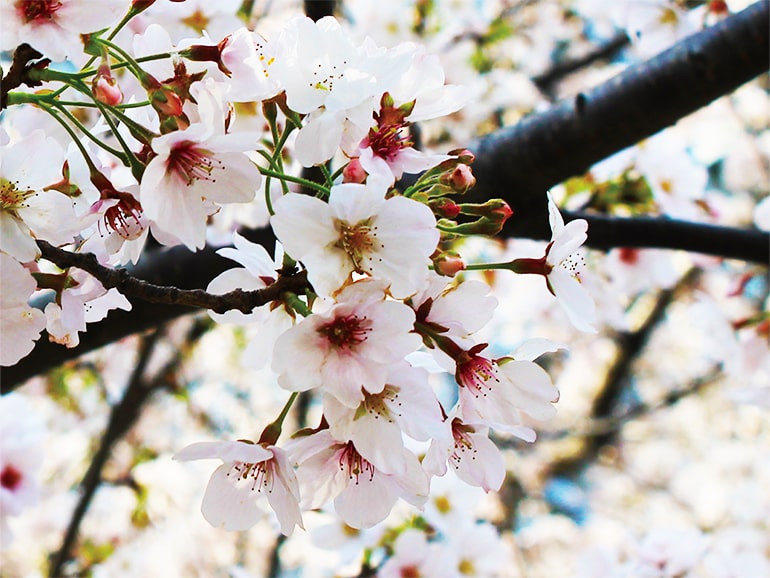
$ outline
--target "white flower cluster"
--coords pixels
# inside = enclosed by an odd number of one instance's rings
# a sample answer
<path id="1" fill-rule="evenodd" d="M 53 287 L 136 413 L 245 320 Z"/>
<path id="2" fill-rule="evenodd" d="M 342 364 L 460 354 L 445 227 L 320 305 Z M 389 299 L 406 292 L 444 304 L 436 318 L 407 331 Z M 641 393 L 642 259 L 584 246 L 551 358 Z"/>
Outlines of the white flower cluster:
<path id="1" fill-rule="evenodd" d="M 234 247 L 219 251 L 244 266 L 221 274 L 207 288 L 212 294 L 263 289 L 285 277 L 306 273 L 306 290 L 282 293 L 268 306 L 250 312 L 211 313 L 215 321 L 258 326 L 245 360 L 252 366 L 270 365 L 281 387 L 293 393 L 285 411 L 254 441 L 195 443 L 175 455 L 180 461 L 219 457 L 223 463 L 212 476 L 201 508 L 208 522 L 232 531 L 252 527 L 263 512 L 257 498 L 266 495 L 285 535 L 303 525 L 302 512 L 333 501 L 337 513 L 351 528 L 369 528 L 386 518 L 399 498 L 422 509 L 429 497 L 431 478 L 445 475 L 450 465 L 464 482 L 488 491 L 500 489 L 506 471 L 501 452 L 489 438 L 490 428 L 534 442 L 533 423 L 553 418 L 559 393 L 535 358 L 562 347 L 543 340 L 524 344 L 508 356 L 494 359 L 475 335 L 492 317 L 497 303 L 486 284 L 453 277 L 467 266 L 451 246 L 455 240 L 478 233 L 493 237 L 512 213 L 503 201 L 464 205 L 449 198 L 472 187 L 471 153 L 430 154 L 415 149 L 408 129 L 412 123 L 453 114 L 469 99 L 461 87 L 446 84 L 440 61 L 412 42 L 385 49 L 368 38 L 358 44 L 335 18 L 291 17 L 267 39 L 242 27 L 214 42 L 205 37 L 175 41 L 164 28 L 152 24 L 133 38 L 133 52 L 122 47 L 117 32 L 154 2 L 133 2 L 126 17 L 110 33 L 92 31 L 115 21 L 115 2 L 94 18 L 80 19 L 73 1 L 27 4 L 6 14 L 20 29 L 3 42 L 28 40 L 51 58 L 80 60 L 71 41 L 80 34 L 91 59 L 77 75 L 40 66 L 37 80 L 62 84 L 59 90 L 10 93 L 9 104 L 32 104 L 73 138 L 79 129 L 88 139 L 75 139 L 68 152 L 43 131 L 3 133 L 1 262 L 4 282 L 1 332 L 3 365 L 12 365 L 29 353 L 44 326 L 52 340 L 74 348 L 87 323 L 103 318 L 111 308 L 131 309 L 125 297 L 79 269 L 53 270 L 41 256 L 42 242 L 93 254 L 106 267 L 138 260 L 149 234 L 162 244 L 202 249 L 213 234 L 210 225 L 231 204 L 261 215 L 281 243 L 274 263 L 263 248 L 234 233 Z M 580 283 L 579 259 L 571 258 L 586 239 L 586 221 L 564 224 L 554 201 L 548 201 L 554 237 L 541 257 L 507 265 L 512 271 L 542 275 L 577 327 L 592 332 L 593 304 Z M 282 423 L 298 392 L 316 392 L 324 407 L 320 426 L 278 446 Z M 456 382 L 456 400 L 441 403 L 415 354 L 423 347 Z M 57 97 L 90 99 L 93 126 L 81 121 Z M 292 168 L 318 166 L 326 179 L 322 184 L 291 176 L 288 164 L 296 161 Z M 26 304 L 37 289 L 54 291 L 44 315 Z M 404 192 L 392 187 L 404 172 L 424 174 Z M 261 104 L 262 116 L 237 113 L 247 104 Z M 426 443 L 426 454 L 417 455 L 410 440 Z M 343 165 L 332 174 L 333 161 Z"/>

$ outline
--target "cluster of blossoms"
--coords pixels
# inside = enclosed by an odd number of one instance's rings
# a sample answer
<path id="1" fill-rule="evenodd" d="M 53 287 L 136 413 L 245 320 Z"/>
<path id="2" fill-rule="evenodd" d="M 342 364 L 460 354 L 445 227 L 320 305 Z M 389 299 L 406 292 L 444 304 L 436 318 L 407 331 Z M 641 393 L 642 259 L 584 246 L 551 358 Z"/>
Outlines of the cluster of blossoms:
<path id="1" fill-rule="evenodd" d="M 207 289 L 212 294 L 260 290 L 286 277 L 306 274 L 305 290 L 281 293 L 268 308 L 211 314 L 216 321 L 259 326 L 258 335 L 248 347 L 245 363 L 257 367 L 270 364 L 279 386 L 292 393 L 284 411 L 255 441 L 199 442 L 178 452 L 178 461 L 218 457 L 223 463 L 212 476 L 201 508 L 208 522 L 232 531 L 250 528 L 263 513 L 257 497 L 265 493 L 285 535 L 303 526 L 302 511 L 333 501 L 338 516 L 353 528 L 369 528 L 386 518 L 399 498 L 422 509 L 429 497 L 431 480 L 452 468 L 463 481 L 488 491 L 500 489 L 506 471 L 501 452 L 489 437 L 490 429 L 535 441 L 534 423 L 552 418 L 559 393 L 535 358 L 563 347 L 545 340 L 524 343 L 509 355 L 494 358 L 474 336 L 492 318 L 497 302 L 483 282 L 461 279 L 460 270 L 498 268 L 542 276 L 579 330 L 593 331 L 594 304 L 580 283 L 581 259 L 575 254 L 586 239 L 586 221 L 564 222 L 552 198 L 548 200 L 553 237 L 544 254 L 500 264 L 466 263 L 454 248 L 456 241 L 474 235 L 495 236 L 512 213 L 501 199 L 479 204 L 456 201 L 474 184 L 469 150 L 434 155 L 415 149 L 409 128 L 413 123 L 454 113 L 468 100 L 459 86 L 447 85 L 439 61 L 411 42 L 386 49 L 367 39 L 357 44 L 335 18 L 291 17 L 269 40 L 242 27 L 215 42 L 206 37 L 175 42 L 156 24 L 134 37 L 132 52 L 114 41 L 120 29 L 153 3 L 133 1 L 125 18 L 113 29 L 93 31 L 115 21 L 117 1 L 98 14 L 99 24 L 72 14 L 73 2 L 17 3 L 7 19 L 23 22 L 12 42 L 28 41 L 51 59 L 77 58 L 71 42 L 48 45 L 56 35 L 81 34 L 90 59 L 76 75 L 52 69 L 37 54 L 25 63 L 25 84 L 60 83 L 59 89 L 9 92 L 8 103 L 42 110 L 74 139 L 68 151 L 42 131 L 3 135 L 2 204 L 2 364 L 11 366 L 30 352 L 44 327 L 52 340 L 74 348 L 87 323 L 102 319 L 110 309 L 132 307 L 125 297 L 78 268 L 56 269 L 41 256 L 41 242 L 93 255 L 106 267 L 137 261 L 150 234 L 161 244 L 204 248 L 212 221 L 221 220 L 228 204 L 254 208 L 280 241 L 275 259 L 235 231 L 234 246 L 219 252 L 242 265 L 215 278 Z M 321 424 L 278 446 L 284 418 L 299 392 L 313 391 L 323 403 Z M 456 381 L 456 400 L 440 402 L 418 352 L 422 348 Z M 70 112 L 60 96 L 74 94 L 96 112 L 91 129 Z M 321 168 L 322 183 L 290 176 L 289 164 Z M 238 116 L 238 103 L 261 103 L 262 116 L 257 123 Z M 54 291 L 44 314 L 27 304 L 37 289 Z M 409 188 L 393 188 L 405 173 L 422 174 Z M 413 441 L 428 444 L 423 455 L 413 450 Z M 235 230 L 240 220 L 232 218 L 223 226 Z"/>
<path id="2" fill-rule="evenodd" d="M 11 366 L 29 354 L 44 328 L 51 340 L 75 348 L 79 333 L 114 309 L 132 307 L 123 295 L 77 267 L 57 269 L 37 241 L 95 257 L 109 268 L 138 262 L 148 239 L 193 250 L 231 242 L 219 254 L 240 264 L 210 282 L 207 292 L 259 291 L 289 278 L 307 277 L 303 291 L 283 292 L 268 305 L 246 313 L 238 310 L 210 314 L 215 321 L 245 327 L 250 337 L 242 363 L 255 368 L 269 367 L 290 397 L 283 412 L 253 440 L 199 442 L 178 451 L 176 460 L 219 459 L 203 498 L 202 513 L 213 526 L 245 531 L 263 517 L 266 500 L 285 536 L 306 525 L 309 510 L 332 508 L 348 531 L 370 528 L 391 516 L 400 498 L 424 513 L 385 544 L 392 558 L 380 566 L 381 576 L 474 574 L 499 570 L 502 563 L 489 550 L 497 536 L 491 526 L 443 525 L 434 512 L 441 482 L 454 477 L 487 493 L 501 488 L 507 467 L 493 435 L 509 434 L 533 442 L 537 425 L 553 417 L 559 393 L 537 358 L 564 346 L 542 339 L 522 343 L 501 357 L 480 337 L 500 305 L 487 284 L 466 277 L 463 271 L 500 269 L 543 277 L 542 293 L 554 296 L 575 328 L 594 333 L 598 319 L 579 249 L 586 239 L 586 221 L 565 223 L 552 197 L 547 200 L 552 237 L 545 249 L 488 263 L 470 262 L 459 242 L 473 235 L 495 236 L 512 213 L 503 200 L 464 204 L 461 197 L 473 184 L 471 152 L 457 149 L 444 155 L 417 150 L 412 124 L 451 115 L 469 101 L 468 91 L 447 83 L 439 60 L 411 42 L 384 49 L 369 38 L 358 43 L 336 19 L 290 18 L 262 36 L 228 21 L 219 26 L 215 7 L 233 3 L 198 3 L 207 34 L 194 39 L 154 25 L 142 27 L 143 14 L 155 1 L 131 1 L 126 17 L 117 23 L 128 0 L 2 3 L 2 50 L 28 42 L 45 57 L 83 67 L 74 74 L 34 57 L 23 63 L 27 85 L 41 90 L 9 92 L 9 129 L 0 133 L 3 161 L 0 171 L 0 272 L 2 279 L 0 365 Z M 665 148 L 639 149 L 633 161 L 661 212 L 694 219 L 708 178 L 704 167 L 681 159 L 682 145 Z M 282 440 L 284 419 L 300 392 L 313 392 L 323 411 L 319 424 Z M 1 464 L 3 489 L 25 489 L 35 470 L 14 447 L 21 466 Z M 632 270 L 627 281 L 650 283 L 644 252 L 618 251 L 618 266 Z M 278 241 L 274 256 L 235 231 L 268 224 Z M 22 492 L 2 507 L 13 515 L 33 498 Z M 436 394 L 437 369 L 452 383 L 449 397 Z M 319 183 L 293 176 L 302 167 L 318 167 Z M 43 290 L 53 295 L 42 311 L 28 303 Z M 623 166 L 618 179 L 631 190 L 634 176 Z M 671 286 L 677 274 L 663 271 L 658 286 Z M 421 174 L 410 187 L 398 182 L 404 174 Z M 27 130 L 29 115 L 48 130 Z M 579 201 L 582 192 L 572 187 L 565 196 Z M 432 532 L 437 527 L 448 539 L 441 545 Z"/>

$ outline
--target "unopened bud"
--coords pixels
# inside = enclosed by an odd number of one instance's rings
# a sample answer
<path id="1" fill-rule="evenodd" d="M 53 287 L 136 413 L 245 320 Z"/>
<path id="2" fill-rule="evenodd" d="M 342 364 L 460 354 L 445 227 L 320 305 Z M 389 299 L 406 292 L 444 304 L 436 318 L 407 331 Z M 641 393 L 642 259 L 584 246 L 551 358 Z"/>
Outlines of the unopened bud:
<path id="1" fill-rule="evenodd" d="M 435 271 L 441 275 L 453 277 L 459 272 L 465 269 L 465 264 L 462 258 L 457 254 L 453 252 L 445 252 L 433 259 L 433 262 Z"/>
<path id="2" fill-rule="evenodd" d="M 358 157 L 357 157 L 350 160 L 350 161 L 343 171 L 343 183 L 364 183 L 368 175 L 362 166 Z"/>
<path id="3" fill-rule="evenodd" d="M 472 164 L 475 160 L 475 155 L 468 149 L 464 148 L 452 149 L 448 154 L 452 156 L 457 157 L 457 160 L 462 163 L 467 165 Z"/>
<path id="4" fill-rule="evenodd" d="M 453 219 L 459 215 L 461 211 L 461 207 L 451 200 L 443 197 L 442 197 L 431 200 L 428 204 L 435 214 L 443 218 Z"/>
<path id="5" fill-rule="evenodd" d="M 154 4 L 156 0 L 133 0 L 130 9 L 134 14 L 138 14 L 144 11 Z"/>
<path id="6" fill-rule="evenodd" d="M 465 164 L 459 164 L 452 172 L 443 174 L 440 180 L 441 183 L 449 186 L 456 192 L 461 194 L 466 192 L 475 185 L 476 180 L 469 166 Z"/>
<path id="7" fill-rule="evenodd" d="M 101 69 L 94 78 L 92 84 L 92 91 L 95 98 L 100 102 L 109 106 L 115 106 L 122 103 L 123 99 L 123 95 L 115 79 L 109 73 L 109 69 L 107 69 L 107 74 L 102 74 Z"/>

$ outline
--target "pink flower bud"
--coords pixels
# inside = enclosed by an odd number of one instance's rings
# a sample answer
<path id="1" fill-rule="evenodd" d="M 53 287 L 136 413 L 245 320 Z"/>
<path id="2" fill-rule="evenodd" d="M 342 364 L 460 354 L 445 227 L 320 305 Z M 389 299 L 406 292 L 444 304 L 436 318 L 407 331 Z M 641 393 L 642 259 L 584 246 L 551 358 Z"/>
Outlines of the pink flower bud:
<path id="1" fill-rule="evenodd" d="M 459 255 L 452 253 L 443 253 L 433 260 L 435 271 L 441 275 L 453 277 L 459 272 L 465 269 L 465 264 L 463 260 Z"/>
<path id="2" fill-rule="evenodd" d="M 361 165 L 359 158 L 355 156 L 343 170 L 343 183 L 364 183 L 368 175 Z"/>
<path id="3" fill-rule="evenodd" d="M 116 81 L 113 77 L 99 73 L 95 77 L 92 84 L 92 91 L 96 99 L 100 102 L 109 106 L 115 106 L 119 104 L 123 101 L 123 95 Z"/>
<path id="4" fill-rule="evenodd" d="M 442 183 L 449 185 L 453 190 L 459 193 L 464 193 L 475 185 L 476 180 L 469 166 L 465 164 L 459 164 L 452 172 L 442 176 Z"/>

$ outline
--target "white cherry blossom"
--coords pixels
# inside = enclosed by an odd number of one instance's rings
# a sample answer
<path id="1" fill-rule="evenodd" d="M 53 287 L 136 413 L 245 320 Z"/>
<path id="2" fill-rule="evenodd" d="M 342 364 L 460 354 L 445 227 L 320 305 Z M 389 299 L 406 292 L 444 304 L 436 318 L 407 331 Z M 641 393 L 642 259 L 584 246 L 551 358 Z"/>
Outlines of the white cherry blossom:
<path id="1" fill-rule="evenodd" d="M 34 260 L 40 254 L 34 239 L 43 239 L 57 246 L 71 242 L 76 232 L 76 219 L 72 199 L 54 190 L 44 190 L 62 179 L 61 169 L 64 163 L 64 152 L 60 145 L 41 130 L 35 130 L 23 139 L 0 149 L 2 153 L 0 168 L 0 249 L 23 262 Z"/>
<path id="2" fill-rule="evenodd" d="M 343 184 L 332 187 L 328 203 L 311 196 L 289 193 L 275 202 L 275 214 L 271 220 L 271 225 L 289 255 L 305 264 L 308 270 L 308 277 L 314 288 L 321 295 L 330 295 L 342 286 L 353 272 L 366 274 L 390 283 L 390 294 L 397 298 L 407 297 L 421 289 L 426 281 L 430 255 L 435 249 L 439 239 L 435 218 L 428 207 L 416 201 L 400 196 L 385 199 L 385 190 L 371 185 Z"/>
<path id="3" fill-rule="evenodd" d="M 330 395 L 324 396 L 324 415 L 329 423 L 332 435 L 338 439 L 350 439 L 364 456 L 380 470 L 387 473 L 403 473 L 406 467 L 401 450 L 404 446 L 403 432 L 416 440 L 427 441 L 443 434 L 443 422 L 440 404 L 427 380 L 428 371 L 401 363 L 391 370 L 384 389 L 375 395 L 364 392 L 364 400 L 356 409 L 349 408 Z"/>
<path id="4" fill-rule="evenodd" d="M 482 425 L 471 425 L 464 423 L 461 418 L 453 414 L 446 420 L 445 425 L 449 430 L 451 435 L 434 438 L 423 462 L 426 472 L 431 475 L 444 476 L 447 472 L 447 464 L 451 465 L 458 478 L 470 485 L 481 488 L 486 492 L 499 490 L 504 480 L 506 473 L 504 460 L 501 451 L 488 437 L 489 428 Z"/>
<path id="5" fill-rule="evenodd" d="M 576 219 L 565 225 L 559 209 L 549 193 L 549 219 L 552 232 L 552 239 L 546 250 L 545 260 L 548 286 L 576 328 L 582 331 L 595 333 L 596 307 L 586 288 L 581 285 L 580 277 L 583 273 L 584 264 L 578 250 L 587 239 L 587 222 L 582 219 Z"/>
<path id="6" fill-rule="evenodd" d="M 37 284 L 29 271 L 9 255 L 0 252 L 0 279 L 2 279 L 2 292 L 0 292 L 0 366 L 12 366 L 32 351 L 41 331 L 45 328 L 45 318 L 42 312 L 28 305 L 29 299 L 37 287 Z"/>
<path id="7" fill-rule="evenodd" d="M 204 517 L 213 527 L 222 527 L 230 532 L 250 529 L 264 514 L 257 501 L 259 497 L 266 496 L 270 506 L 276 514 L 283 534 L 289 536 L 296 526 L 303 528 L 302 516 L 299 507 L 299 489 L 296 477 L 284 450 L 276 446 L 242 441 L 225 441 L 221 442 L 198 442 L 184 448 L 173 457 L 177 460 L 182 461 L 214 458 L 222 460 L 223 464 L 214 471 L 205 492 L 201 508 Z"/>

